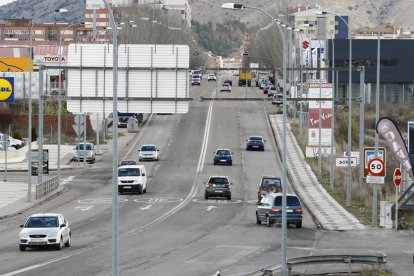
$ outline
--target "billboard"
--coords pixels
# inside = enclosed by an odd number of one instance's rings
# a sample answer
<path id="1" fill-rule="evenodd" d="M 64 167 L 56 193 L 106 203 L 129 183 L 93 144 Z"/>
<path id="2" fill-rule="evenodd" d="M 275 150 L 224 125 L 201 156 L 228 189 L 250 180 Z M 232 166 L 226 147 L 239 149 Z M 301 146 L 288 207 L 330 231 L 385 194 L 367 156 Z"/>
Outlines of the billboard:
<path id="1" fill-rule="evenodd" d="M 14 78 L 10 77 L 0 77 L 0 102 L 14 102 Z"/>

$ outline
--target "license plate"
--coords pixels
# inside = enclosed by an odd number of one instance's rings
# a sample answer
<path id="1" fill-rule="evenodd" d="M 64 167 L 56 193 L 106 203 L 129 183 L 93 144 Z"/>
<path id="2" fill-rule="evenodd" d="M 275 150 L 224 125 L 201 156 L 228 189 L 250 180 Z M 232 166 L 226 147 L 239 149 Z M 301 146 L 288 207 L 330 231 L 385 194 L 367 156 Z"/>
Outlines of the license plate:
<path id="1" fill-rule="evenodd" d="M 293 213 L 293 210 L 289 209 L 287 209 L 286 212 L 289 213 Z"/>
<path id="2" fill-rule="evenodd" d="M 226 162 L 226 160 L 220 160 L 220 162 Z"/>
<path id="3" fill-rule="evenodd" d="M 41 238 L 33 238 L 32 237 L 31 242 L 42 242 L 45 240 Z"/>
<path id="4" fill-rule="evenodd" d="M 131 186 L 123 186 L 124 189 L 131 189 Z"/>
<path id="5" fill-rule="evenodd" d="M 258 148 L 258 146 L 253 146 L 253 148 Z"/>
<path id="6" fill-rule="evenodd" d="M 220 190 L 217 190 L 214 192 L 218 193 L 222 193 L 224 191 Z"/>

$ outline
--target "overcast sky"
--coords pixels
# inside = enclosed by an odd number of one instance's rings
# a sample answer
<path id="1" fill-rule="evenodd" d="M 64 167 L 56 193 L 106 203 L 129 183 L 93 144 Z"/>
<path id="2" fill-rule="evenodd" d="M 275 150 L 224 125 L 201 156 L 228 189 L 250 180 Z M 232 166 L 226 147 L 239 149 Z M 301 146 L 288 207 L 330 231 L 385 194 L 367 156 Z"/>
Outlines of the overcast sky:
<path id="1" fill-rule="evenodd" d="M 17 0 L 0 0 L 0 6 L 2 6 L 11 2 L 15 1 Z"/>

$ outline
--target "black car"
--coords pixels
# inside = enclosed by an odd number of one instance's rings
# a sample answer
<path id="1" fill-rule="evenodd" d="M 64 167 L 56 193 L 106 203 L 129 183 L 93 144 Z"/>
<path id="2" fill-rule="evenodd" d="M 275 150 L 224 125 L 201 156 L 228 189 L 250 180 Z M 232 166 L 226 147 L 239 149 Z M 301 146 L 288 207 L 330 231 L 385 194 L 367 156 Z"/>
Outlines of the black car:
<path id="1" fill-rule="evenodd" d="M 262 177 L 258 186 L 259 186 L 258 191 L 258 202 L 260 203 L 261 200 L 263 196 L 264 196 L 268 193 L 278 193 L 282 192 L 282 185 L 281 178 L 276 176 L 262 176 Z"/>
<path id="2" fill-rule="evenodd" d="M 205 189 L 205 199 L 207 199 L 212 196 L 217 197 L 225 197 L 229 200 L 231 200 L 231 188 L 232 184 L 229 180 L 227 176 L 210 176 L 208 182 L 204 182 L 206 186 Z"/>
<path id="3" fill-rule="evenodd" d="M 256 211 L 256 223 L 260 224 L 264 221 L 269 228 L 272 223 L 282 223 L 282 193 L 268 193 L 262 199 L 258 205 Z M 286 203 L 287 225 L 292 224 L 296 225 L 296 228 L 302 228 L 303 210 L 301 203 L 299 199 L 296 195 L 290 194 L 286 194 Z"/>
<path id="4" fill-rule="evenodd" d="M 245 141 L 247 141 L 246 148 L 247 152 L 249 150 L 257 150 L 264 151 L 264 142 L 266 142 L 266 140 L 264 140 L 262 136 L 258 136 L 254 135 L 255 136 L 250 136 L 248 140 Z"/>
<path id="5" fill-rule="evenodd" d="M 223 84 L 226 83 L 230 84 L 231 87 L 232 85 L 232 81 L 227 79 L 225 80 L 224 80 Z"/>
<path id="6" fill-rule="evenodd" d="M 231 149 L 218 149 L 212 154 L 214 154 L 214 158 L 213 159 L 214 165 L 221 164 L 227 164 L 231 166 L 232 164 L 232 152 L 229 150 Z"/>

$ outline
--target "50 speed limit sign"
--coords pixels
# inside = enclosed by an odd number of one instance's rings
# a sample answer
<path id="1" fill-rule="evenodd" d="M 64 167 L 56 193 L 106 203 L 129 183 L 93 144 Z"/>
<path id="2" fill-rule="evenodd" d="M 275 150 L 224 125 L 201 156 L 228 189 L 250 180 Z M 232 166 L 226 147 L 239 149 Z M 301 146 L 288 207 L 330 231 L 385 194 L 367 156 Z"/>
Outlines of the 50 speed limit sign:
<path id="1" fill-rule="evenodd" d="M 383 174 L 385 169 L 385 165 L 382 159 L 378 158 L 373 158 L 375 159 L 371 159 L 368 164 L 368 171 L 370 175 L 374 176 L 378 176 Z"/>

